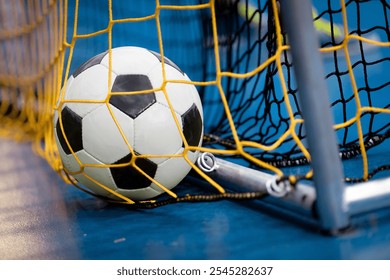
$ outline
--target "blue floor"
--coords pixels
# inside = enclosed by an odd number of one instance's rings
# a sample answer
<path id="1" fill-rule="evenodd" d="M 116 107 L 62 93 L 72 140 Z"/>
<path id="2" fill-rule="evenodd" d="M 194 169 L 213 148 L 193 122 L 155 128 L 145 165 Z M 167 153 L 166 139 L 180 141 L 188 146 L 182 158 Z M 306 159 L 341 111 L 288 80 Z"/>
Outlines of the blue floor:
<path id="1" fill-rule="evenodd" d="M 190 203 L 170 205 L 150 210 L 130 210 L 124 207 L 109 204 L 89 196 L 71 186 L 65 185 L 43 160 L 32 153 L 29 144 L 18 144 L 5 140 L 0 140 L 0 161 L 4 163 L 0 167 L 0 259 L 390 259 L 390 213 L 378 213 L 370 215 L 349 232 L 337 237 L 326 236 L 310 228 L 292 222 L 260 210 L 256 203 L 241 203 L 226 201 L 203 203 Z"/>

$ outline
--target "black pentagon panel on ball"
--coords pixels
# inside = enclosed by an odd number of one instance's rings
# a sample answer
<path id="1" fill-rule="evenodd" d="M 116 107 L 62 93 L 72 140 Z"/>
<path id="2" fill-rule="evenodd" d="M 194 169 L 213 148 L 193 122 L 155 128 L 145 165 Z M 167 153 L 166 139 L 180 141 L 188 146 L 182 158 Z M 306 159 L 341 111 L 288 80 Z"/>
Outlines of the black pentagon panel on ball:
<path id="1" fill-rule="evenodd" d="M 144 111 L 156 102 L 155 92 L 140 94 L 135 94 L 111 95 L 109 103 L 111 104 L 124 113 L 133 118 L 135 118 Z M 130 92 L 154 89 L 149 79 L 146 75 L 118 75 L 115 80 L 112 88 L 112 92 Z"/>
<path id="2" fill-rule="evenodd" d="M 123 167 L 111 167 L 110 170 L 115 183 L 118 188 L 127 190 L 140 189 L 150 186 L 151 182 L 149 179 L 132 166 L 125 166 Z M 157 169 L 157 165 L 151 161 L 145 158 L 137 158 L 136 161 L 136 165 L 152 178 L 154 178 Z M 132 153 L 114 163 L 117 164 L 128 163 L 132 158 Z"/>
<path id="3" fill-rule="evenodd" d="M 100 64 L 104 57 L 108 52 L 107 51 L 102 53 L 101 53 L 93 57 L 83 64 L 72 74 L 75 79 L 80 73 L 81 73 L 87 69 L 95 65 Z"/>
<path id="4" fill-rule="evenodd" d="M 61 110 L 61 116 L 64 132 L 69 143 L 72 149 L 75 153 L 83 149 L 82 140 L 82 118 L 66 106 Z M 69 155 L 71 151 L 67 144 L 64 136 L 61 130 L 60 120 L 57 120 L 56 126 L 56 130 L 59 141 L 65 153 Z"/>
<path id="5" fill-rule="evenodd" d="M 184 75 L 184 72 L 172 61 L 166 57 L 164 57 L 164 61 L 166 65 L 167 64 L 171 66 L 177 70 L 183 75 Z M 150 50 L 151 53 L 157 57 L 160 62 L 162 62 L 162 59 L 160 54 L 156 52 Z"/>
<path id="6" fill-rule="evenodd" d="M 186 139 L 188 144 L 191 146 L 198 146 L 201 140 L 202 134 L 203 125 L 201 115 L 196 105 L 194 104 L 181 116 L 182 120 L 183 128 L 183 133 Z"/>

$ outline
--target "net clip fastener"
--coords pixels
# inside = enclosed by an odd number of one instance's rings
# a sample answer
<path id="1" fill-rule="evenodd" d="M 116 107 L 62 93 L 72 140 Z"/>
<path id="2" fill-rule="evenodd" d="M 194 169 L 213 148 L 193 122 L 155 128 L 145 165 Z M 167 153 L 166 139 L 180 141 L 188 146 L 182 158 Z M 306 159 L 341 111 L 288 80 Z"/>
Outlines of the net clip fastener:
<path id="1" fill-rule="evenodd" d="M 197 160 L 197 164 L 198 166 L 203 172 L 208 173 L 215 171 L 219 166 L 217 162 L 216 158 L 212 153 L 207 152 L 200 154 L 200 155 Z"/>
<path id="2" fill-rule="evenodd" d="M 283 197 L 285 196 L 292 191 L 292 188 L 290 184 L 286 181 L 279 181 L 278 183 L 277 177 L 273 177 L 273 178 L 266 181 L 266 189 L 268 193 L 272 196 L 277 197 Z"/>

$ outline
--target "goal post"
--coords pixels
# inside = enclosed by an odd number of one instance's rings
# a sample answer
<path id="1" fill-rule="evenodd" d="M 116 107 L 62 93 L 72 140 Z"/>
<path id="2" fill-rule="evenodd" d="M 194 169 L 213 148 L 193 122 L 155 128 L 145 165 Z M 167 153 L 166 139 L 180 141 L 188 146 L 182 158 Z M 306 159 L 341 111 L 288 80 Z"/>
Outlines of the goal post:
<path id="1" fill-rule="evenodd" d="M 343 175 L 336 137 L 333 127 L 334 123 L 330 109 L 329 97 L 322 67 L 322 63 L 319 51 L 319 42 L 314 30 L 312 12 L 312 5 L 310 0 L 282 0 L 280 4 L 281 16 L 283 20 L 283 25 L 286 29 L 288 38 L 290 43 L 296 78 L 299 90 L 298 95 L 307 134 L 308 145 L 311 156 L 311 164 L 314 172 L 313 177 L 317 195 L 317 201 L 316 206 L 322 228 L 326 230 L 337 230 L 348 226 L 348 219 L 346 205 L 344 197 Z"/>

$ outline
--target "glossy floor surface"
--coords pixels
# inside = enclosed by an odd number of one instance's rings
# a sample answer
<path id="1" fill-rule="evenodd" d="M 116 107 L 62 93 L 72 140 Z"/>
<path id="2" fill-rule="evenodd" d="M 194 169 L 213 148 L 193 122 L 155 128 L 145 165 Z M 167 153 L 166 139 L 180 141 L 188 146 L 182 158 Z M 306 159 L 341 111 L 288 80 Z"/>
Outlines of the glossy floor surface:
<path id="1" fill-rule="evenodd" d="M 75 188 L 64 184 L 42 159 L 33 154 L 28 144 L 19 144 L 1 139 L 0 144 L 0 192 L 0 259 L 390 259 L 390 215 L 386 213 L 371 214 L 353 230 L 338 237 L 326 236 L 314 230 L 262 211 L 255 204 L 224 201 L 205 203 L 192 203 L 170 205 L 150 210 L 131 210 L 103 202 L 87 195 Z"/>

